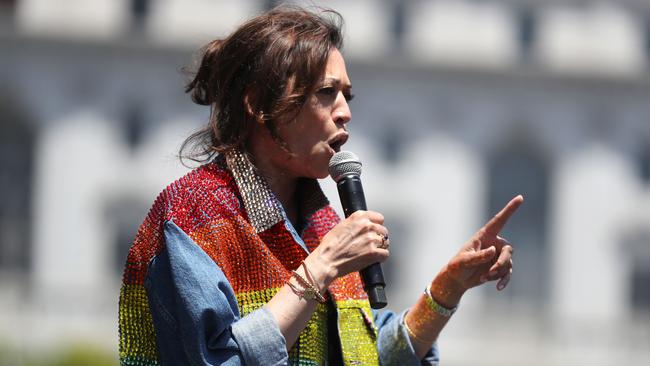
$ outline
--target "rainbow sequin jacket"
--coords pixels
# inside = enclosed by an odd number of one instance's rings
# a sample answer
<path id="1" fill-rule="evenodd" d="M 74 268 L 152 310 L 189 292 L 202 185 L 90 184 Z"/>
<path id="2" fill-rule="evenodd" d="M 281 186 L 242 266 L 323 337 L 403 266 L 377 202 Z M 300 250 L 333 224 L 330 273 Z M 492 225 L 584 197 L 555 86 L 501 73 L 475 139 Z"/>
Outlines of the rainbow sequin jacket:
<path id="1" fill-rule="evenodd" d="M 223 272 L 236 297 L 238 316 L 242 318 L 265 305 L 287 281 L 291 273 L 308 254 L 284 224 L 284 212 L 263 178 L 259 176 L 243 154 L 234 152 L 196 169 L 166 188 L 159 196 L 139 229 L 129 253 L 124 272 L 119 304 L 119 334 L 120 360 L 122 365 L 158 365 L 159 361 L 155 330 L 145 283 L 149 265 L 165 246 L 163 226 L 171 221 L 186 234 Z M 370 307 L 357 272 L 333 281 L 328 291 L 337 310 L 342 356 L 346 365 L 378 365 L 377 333 Z M 301 236 L 305 246 L 311 251 L 318 245 L 321 239 L 339 220 L 315 180 L 304 180 L 301 186 L 303 209 L 302 216 L 306 218 L 306 224 Z M 289 353 L 289 364 L 321 365 L 327 363 L 327 305 L 318 304 L 317 309 Z"/>

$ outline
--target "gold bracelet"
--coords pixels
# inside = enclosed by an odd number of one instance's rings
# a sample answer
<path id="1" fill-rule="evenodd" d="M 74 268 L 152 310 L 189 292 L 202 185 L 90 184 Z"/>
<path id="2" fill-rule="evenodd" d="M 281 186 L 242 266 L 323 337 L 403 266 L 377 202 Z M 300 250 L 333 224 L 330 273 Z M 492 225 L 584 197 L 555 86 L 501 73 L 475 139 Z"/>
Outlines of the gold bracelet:
<path id="1" fill-rule="evenodd" d="M 292 289 L 301 299 L 305 299 L 310 300 L 314 299 L 321 303 L 325 303 L 326 301 L 325 297 L 321 294 L 319 289 L 315 286 L 313 278 L 311 275 L 304 262 L 303 261 L 302 265 L 305 270 L 305 275 L 312 281 L 309 281 L 302 276 L 296 271 L 292 271 L 293 276 L 303 288 L 302 292 L 289 282 L 287 282 Z"/>
<path id="2" fill-rule="evenodd" d="M 405 315 L 403 323 L 405 328 L 407 331 L 407 332 L 412 339 L 419 342 L 419 343 L 426 344 L 427 342 L 422 340 L 422 339 L 417 336 L 416 335 L 410 328 L 407 323 L 406 318 L 406 316 Z"/>
<path id="3" fill-rule="evenodd" d="M 305 289 L 300 289 L 289 281 L 288 280 L 287 284 L 291 289 L 300 299 L 304 299 L 309 300 L 315 299 L 315 297 L 311 297 L 311 293 L 306 291 Z"/>
<path id="4" fill-rule="evenodd" d="M 303 260 L 303 262 L 301 264 L 305 272 L 305 276 L 306 276 L 308 281 L 316 288 L 317 288 L 316 283 L 313 276 L 310 271 L 307 267 Z M 320 293 L 320 291 L 321 290 L 317 289 L 318 291 L 316 292 Z"/>

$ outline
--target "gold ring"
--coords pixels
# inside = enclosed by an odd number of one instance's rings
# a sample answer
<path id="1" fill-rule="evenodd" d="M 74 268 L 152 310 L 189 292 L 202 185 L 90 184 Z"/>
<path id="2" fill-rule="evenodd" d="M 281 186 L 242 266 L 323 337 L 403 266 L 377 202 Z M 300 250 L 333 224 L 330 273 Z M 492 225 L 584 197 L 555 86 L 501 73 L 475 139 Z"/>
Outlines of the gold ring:
<path id="1" fill-rule="evenodd" d="M 381 244 L 378 247 L 382 249 L 388 249 L 390 246 L 389 240 L 389 236 L 386 234 L 382 234 L 378 233 L 382 238 Z"/>

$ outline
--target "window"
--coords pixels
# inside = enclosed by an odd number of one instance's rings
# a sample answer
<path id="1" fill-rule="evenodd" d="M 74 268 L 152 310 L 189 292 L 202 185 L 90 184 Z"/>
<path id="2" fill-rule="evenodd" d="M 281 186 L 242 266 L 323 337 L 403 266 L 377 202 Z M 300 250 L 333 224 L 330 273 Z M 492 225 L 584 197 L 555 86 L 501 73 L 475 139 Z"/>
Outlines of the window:
<path id="1" fill-rule="evenodd" d="M 517 271 L 509 285 L 510 290 L 506 293 L 519 302 L 542 305 L 548 294 L 545 281 L 547 277 L 548 251 L 546 242 L 547 224 L 548 181 L 549 177 L 548 167 L 544 160 L 531 146 L 525 137 L 514 139 L 490 158 L 488 165 L 489 179 L 489 212 L 486 218 L 491 217 L 503 207 L 511 198 L 520 193 L 524 195 L 526 202 L 511 219 L 501 234 L 516 246 L 516 268 L 524 268 L 527 270 Z"/>
<path id="2" fill-rule="evenodd" d="M 642 180 L 645 184 L 650 184 L 650 147 L 649 143 L 643 143 L 641 149 L 639 158 L 639 164 L 640 176 Z"/>
<path id="3" fill-rule="evenodd" d="M 123 272 L 128 252 L 134 239 L 140 225 L 144 220 L 147 214 L 147 203 L 143 202 L 141 198 L 128 196 L 122 196 L 108 203 L 106 212 L 107 222 L 113 229 L 111 230 L 114 234 L 114 239 L 112 265 L 116 275 L 121 276 Z"/>
<path id="4" fill-rule="evenodd" d="M 130 101 L 127 105 L 124 111 L 122 120 L 123 124 L 123 135 L 128 147 L 134 152 L 142 143 L 147 131 L 147 120 L 141 104 L 136 101 Z"/>
<path id="5" fill-rule="evenodd" d="M 386 127 L 382 128 L 379 136 L 380 146 L 384 161 L 393 164 L 397 164 L 399 161 L 403 143 L 408 140 L 403 129 L 398 128 L 399 123 L 388 123 Z"/>
<path id="6" fill-rule="evenodd" d="M 630 298 L 629 301 L 634 312 L 650 314 L 650 229 L 641 225 L 634 229 L 624 237 L 623 244 L 623 252 L 627 254 L 627 258 L 630 264 L 630 276 L 628 282 Z"/>
<path id="7" fill-rule="evenodd" d="M 389 224 L 391 246 L 401 248 L 398 250 L 391 250 L 390 259 L 381 264 L 382 270 L 386 284 L 386 293 L 388 300 L 388 308 L 394 311 L 401 311 L 403 307 L 411 305 L 409 300 L 416 294 L 405 291 L 409 284 L 413 283 L 403 265 L 410 262 L 410 256 L 414 255 L 413 241 L 409 234 L 409 223 L 403 218 L 409 215 L 399 210 L 393 210 L 387 209 L 380 207 L 372 207 L 386 215 L 386 219 Z"/>
<path id="8" fill-rule="evenodd" d="M 650 268 L 646 265 L 635 265 L 632 270 L 631 282 L 632 292 L 631 290 L 633 308 L 637 310 L 643 310 L 650 313 Z M 650 242 L 646 243 L 650 245 Z"/>
<path id="9" fill-rule="evenodd" d="M 403 37 L 406 31 L 407 25 L 407 10 L 408 2 L 404 1 L 397 0 L 392 2 L 392 7 L 391 32 L 393 35 L 395 44 L 399 46 L 402 42 Z"/>
<path id="10" fill-rule="evenodd" d="M 13 24 L 13 20 L 15 12 L 16 4 L 16 0 L 0 0 L 0 25 L 9 25 Z"/>
<path id="11" fill-rule="evenodd" d="M 33 173 L 34 145 L 34 133 L 31 126 L 23 114 L 15 108 L 15 102 L 0 98 L 0 112 L 2 128 L 0 135 L 0 191 L 2 195 L 0 202 L 0 271 L 15 273 L 26 273 L 30 268 L 31 228 L 31 201 Z"/>
<path id="12" fill-rule="evenodd" d="M 131 0 L 131 11 L 133 23 L 133 27 L 135 31 L 142 31 L 150 8 L 150 0 Z"/>
<path id="13" fill-rule="evenodd" d="M 518 16 L 518 31 L 522 61 L 526 62 L 530 61 L 536 36 L 537 25 L 535 15 L 532 9 L 528 8 L 519 9 Z"/>
<path id="14" fill-rule="evenodd" d="M 648 14 L 645 19 L 645 45 L 646 63 L 650 65 L 650 14 Z"/>

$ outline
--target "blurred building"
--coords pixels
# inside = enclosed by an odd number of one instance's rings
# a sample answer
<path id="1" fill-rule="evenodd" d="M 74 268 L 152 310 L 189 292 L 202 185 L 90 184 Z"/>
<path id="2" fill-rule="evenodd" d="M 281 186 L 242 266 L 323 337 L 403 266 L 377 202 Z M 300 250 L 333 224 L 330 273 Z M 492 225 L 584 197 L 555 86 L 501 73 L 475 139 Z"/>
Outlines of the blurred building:
<path id="1" fill-rule="evenodd" d="M 514 278 L 507 290 L 497 294 L 492 285 L 468 294 L 440 340 L 443 362 L 450 365 L 575 365 L 648 364 L 650 356 L 650 216 L 650 2 L 643 0 L 590 1 L 476 0 L 334 0 L 321 3 L 340 11 L 346 19 L 346 60 L 355 91 L 349 148 L 363 159 L 368 203 L 386 215 L 394 249 L 386 268 L 391 309 L 402 310 L 414 301 L 425 284 L 479 226 L 516 194 L 524 194 L 527 201 L 503 233 L 516 246 Z M 131 239 L 159 190 L 186 171 L 175 156 L 182 140 L 207 120 L 208 109 L 193 105 L 183 90 L 182 66 L 190 66 L 200 44 L 229 32 L 245 18 L 276 5 L 279 1 L 167 0 L 1 0 L 0 5 L 0 247 L 0 341 L 27 353 L 46 352 L 67 342 L 90 341 L 117 352 L 117 299 L 123 264 Z M 337 195 L 329 181 L 322 182 L 334 203 Z"/>

